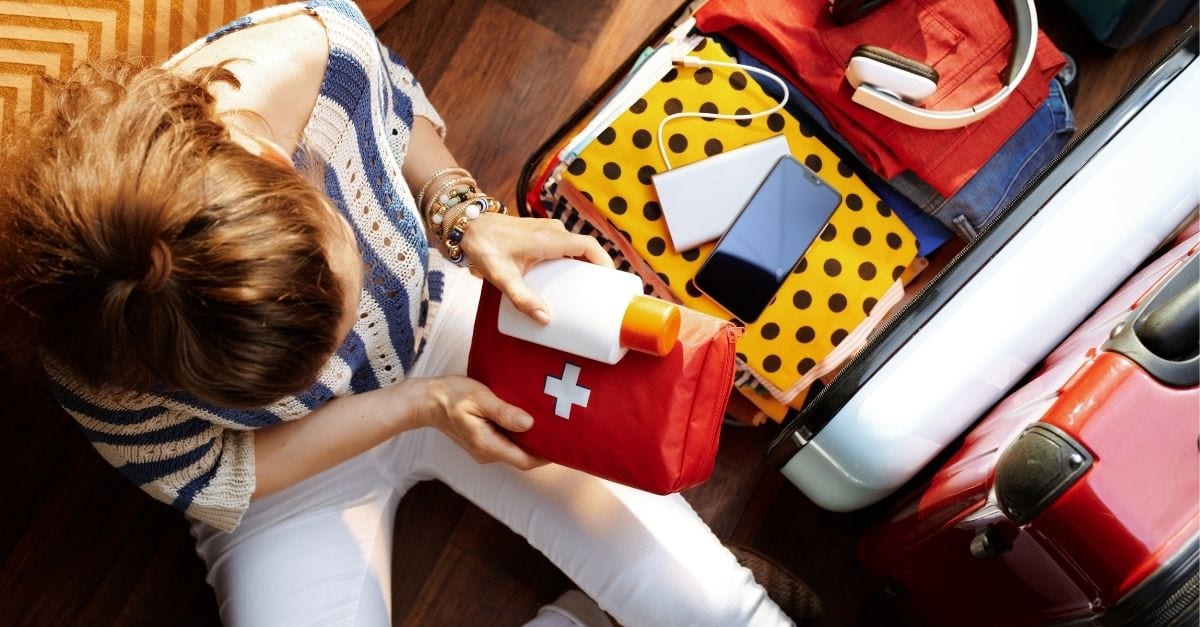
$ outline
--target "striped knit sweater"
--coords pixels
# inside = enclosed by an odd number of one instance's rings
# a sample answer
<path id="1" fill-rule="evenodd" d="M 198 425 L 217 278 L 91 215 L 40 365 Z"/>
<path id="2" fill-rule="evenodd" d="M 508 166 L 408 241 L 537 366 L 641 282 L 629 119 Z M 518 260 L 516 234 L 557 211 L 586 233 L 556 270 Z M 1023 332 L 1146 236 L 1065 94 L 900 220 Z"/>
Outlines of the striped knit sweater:
<path id="1" fill-rule="evenodd" d="M 415 201 L 401 174 L 414 116 L 428 117 L 442 131 L 442 121 L 407 68 L 379 42 L 356 5 L 347 0 L 316 0 L 266 9 L 236 20 L 177 54 L 168 66 L 221 36 L 253 25 L 306 13 L 319 17 L 329 35 L 330 55 L 319 98 L 301 139 L 308 156 L 324 163 L 326 193 L 351 224 L 367 267 L 358 318 L 351 334 L 325 366 L 311 389 L 254 412 L 217 407 L 180 392 L 136 394 L 109 389 L 90 389 L 59 364 L 47 364 L 59 402 L 72 415 L 102 457 L 150 495 L 185 512 L 188 517 L 229 532 L 239 524 L 255 488 L 254 429 L 305 416 L 330 398 L 374 389 L 401 381 L 423 348 L 425 336 L 441 298 L 442 278 L 436 254 L 431 255 Z"/>

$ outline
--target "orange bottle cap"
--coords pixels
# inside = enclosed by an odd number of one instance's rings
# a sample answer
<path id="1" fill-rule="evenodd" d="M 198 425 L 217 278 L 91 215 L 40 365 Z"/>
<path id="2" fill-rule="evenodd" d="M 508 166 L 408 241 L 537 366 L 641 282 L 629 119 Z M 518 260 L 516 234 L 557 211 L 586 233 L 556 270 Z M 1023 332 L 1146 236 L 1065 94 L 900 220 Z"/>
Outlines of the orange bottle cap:
<path id="1" fill-rule="evenodd" d="M 672 350 L 677 340 L 680 328 L 681 318 L 678 307 L 671 303 L 638 294 L 629 304 L 622 320 L 619 342 L 622 347 L 659 356 L 665 356 Z"/>

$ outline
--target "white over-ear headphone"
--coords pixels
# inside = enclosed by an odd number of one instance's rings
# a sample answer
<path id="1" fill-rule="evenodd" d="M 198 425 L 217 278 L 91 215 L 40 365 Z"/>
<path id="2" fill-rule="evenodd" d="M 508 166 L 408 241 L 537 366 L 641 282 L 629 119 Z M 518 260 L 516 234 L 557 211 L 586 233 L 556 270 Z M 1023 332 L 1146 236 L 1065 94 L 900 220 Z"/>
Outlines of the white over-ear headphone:
<path id="1" fill-rule="evenodd" d="M 1036 11 L 1033 0 L 1010 0 L 1011 18 L 1013 30 L 1012 53 L 1005 73 L 1004 86 L 1000 91 L 983 101 L 967 109 L 947 111 L 925 109 L 917 105 L 937 90 L 938 74 L 932 67 L 883 48 L 869 45 L 858 46 L 852 54 L 846 72 L 846 78 L 855 89 L 853 101 L 896 121 L 921 129 L 940 130 L 962 127 L 982 119 L 998 108 L 1020 83 L 1032 63 L 1036 50 L 1038 29 Z M 830 0 L 832 9 L 837 17 L 839 4 L 863 4 L 852 2 L 845 3 Z"/>

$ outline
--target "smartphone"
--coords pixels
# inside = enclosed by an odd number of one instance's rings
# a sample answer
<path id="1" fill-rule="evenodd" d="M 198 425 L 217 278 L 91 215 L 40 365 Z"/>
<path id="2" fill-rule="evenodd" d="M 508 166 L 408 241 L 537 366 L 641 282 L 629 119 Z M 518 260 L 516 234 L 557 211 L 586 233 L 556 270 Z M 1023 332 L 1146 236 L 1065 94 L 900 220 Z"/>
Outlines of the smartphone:
<path id="1" fill-rule="evenodd" d="M 841 201 L 841 194 L 792 157 L 784 156 L 777 162 L 701 266 L 694 280 L 695 286 L 744 323 L 754 323 L 773 298 L 785 279 L 826 225 Z"/>

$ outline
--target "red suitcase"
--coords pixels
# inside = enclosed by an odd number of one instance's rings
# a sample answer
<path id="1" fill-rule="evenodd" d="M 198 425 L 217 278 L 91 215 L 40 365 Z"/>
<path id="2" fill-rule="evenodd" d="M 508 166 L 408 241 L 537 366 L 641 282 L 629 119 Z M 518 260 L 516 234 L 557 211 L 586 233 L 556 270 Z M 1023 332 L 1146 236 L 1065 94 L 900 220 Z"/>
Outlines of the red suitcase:
<path id="1" fill-rule="evenodd" d="M 1200 257 L 1195 256 L 1200 238 L 1192 234 L 1129 281 L 1051 355 L 1034 378 L 995 407 L 966 438 L 960 450 L 924 485 L 863 536 L 859 554 L 865 568 L 909 619 L 926 625 L 1196 625 L 1200 526 L 1200 401 L 1197 328 L 1200 317 Z"/>

